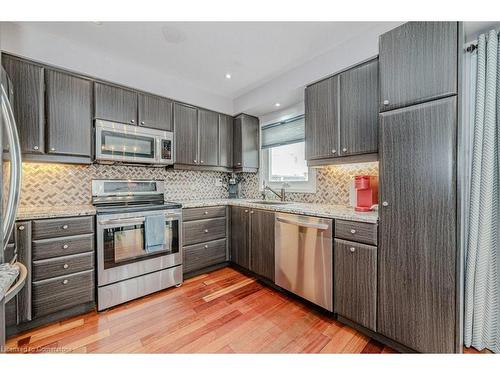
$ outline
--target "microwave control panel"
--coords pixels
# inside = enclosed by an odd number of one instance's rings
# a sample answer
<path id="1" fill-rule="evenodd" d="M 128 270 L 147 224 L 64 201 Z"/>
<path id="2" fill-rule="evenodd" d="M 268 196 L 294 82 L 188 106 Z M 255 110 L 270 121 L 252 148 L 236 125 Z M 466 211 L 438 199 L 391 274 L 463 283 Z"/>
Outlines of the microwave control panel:
<path id="1" fill-rule="evenodd" d="M 161 159 L 166 160 L 171 160 L 172 158 L 172 140 L 162 140 L 161 143 Z"/>

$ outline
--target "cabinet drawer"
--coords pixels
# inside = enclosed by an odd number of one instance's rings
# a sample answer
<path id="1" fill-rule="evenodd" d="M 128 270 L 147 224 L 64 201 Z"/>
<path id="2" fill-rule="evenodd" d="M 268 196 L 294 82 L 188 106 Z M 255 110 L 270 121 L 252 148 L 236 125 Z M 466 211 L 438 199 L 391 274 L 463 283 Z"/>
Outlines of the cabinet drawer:
<path id="1" fill-rule="evenodd" d="M 35 318 L 39 317 L 70 308 L 77 305 L 94 301 L 94 271 L 85 271 L 83 272 L 32 283 L 33 295 L 33 314 Z"/>
<path id="2" fill-rule="evenodd" d="M 185 222 L 195 220 L 199 220 L 212 218 L 219 217 L 226 217 L 226 206 L 218 206 L 216 207 L 209 207 L 191 208 L 183 209 L 183 221 Z"/>
<path id="3" fill-rule="evenodd" d="M 84 271 L 91 270 L 94 268 L 94 252 L 88 252 L 88 253 L 72 255 L 68 256 L 55 258 L 51 259 L 41 260 L 33 262 L 33 280 L 38 281 Z"/>
<path id="4" fill-rule="evenodd" d="M 94 216 L 85 216 L 83 217 L 62 218 L 54 219 L 34 220 L 32 226 L 32 237 L 34 240 L 68 236 L 91 233 L 94 233 Z"/>
<path id="5" fill-rule="evenodd" d="M 197 270 L 226 261 L 226 239 L 214 241 L 187 246 L 183 248 L 183 272 L 186 273 Z"/>
<path id="6" fill-rule="evenodd" d="M 33 260 L 38 260 L 74 254 L 94 251 L 94 234 L 86 234 L 83 235 L 50 239 L 36 240 L 32 242 L 32 252 Z"/>
<path id="7" fill-rule="evenodd" d="M 339 220 L 335 220 L 335 237 L 348 240 L 370 244 L 377 245 L 377 224 L 349 221 Z"/>
<path id="8" fill-rule="evenodd" d="M 353 242 L 335 239 L 334 246 L 334 277 L 335 281 L 334 286 L 334 309 L 336 313 L 372 330 L 376 332 L 376 307 L 377 285 L 377 247 L 366 245 Z"/>
<path id="9" fill-rule="evenodd" d="M 183 245 L 185 246 L 214 240 L 224 238 L 226 237 L 226 218 L 217 218 L 215 219 L 200 220 L 183 223 Z"/>

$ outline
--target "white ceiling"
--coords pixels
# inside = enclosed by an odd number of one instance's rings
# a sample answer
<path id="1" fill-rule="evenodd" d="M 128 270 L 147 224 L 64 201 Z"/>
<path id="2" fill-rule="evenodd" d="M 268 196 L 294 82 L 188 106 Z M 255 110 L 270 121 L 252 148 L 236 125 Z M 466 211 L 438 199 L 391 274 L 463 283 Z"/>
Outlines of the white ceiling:
<path id="1" fill-rule="evenodd" d="M 334 48 L 382 23 L 374 22 L 101 22 L 24 22 L 11 24 L 9 30 L 21 35 L 6 43 L 11 48 L 21 48 L 16 45 L 25 39 L 26 34 L 47 35 L 46 41 L 54 40 L 49 49 L 52 64 L 67 64 L 68 46 L 75 50 L 80 49 L 78 66 L 85 65 L 83 61 L 93 59 L 101 54 L 107 64 L 119 69 L 126 64 L 142 67 L 150 75 L 156 71 L 159 78 L 172 77 L 190 86 L 223 98 L 233 100 L 287 72 L 326 53 Z M 37 56 L 32 56 L 24 49 L 20 53 L 33 58 L 42 58 L 39 51 Z M 224 77 L 226 73 L 233 75 L 230 81 Z M 95 68 L 97 74 L 103 70 Z M 163 94 L 169 90 L 163 90 L 158 94 Z M 42 44 L 38 41 L 34 45 Z"/>

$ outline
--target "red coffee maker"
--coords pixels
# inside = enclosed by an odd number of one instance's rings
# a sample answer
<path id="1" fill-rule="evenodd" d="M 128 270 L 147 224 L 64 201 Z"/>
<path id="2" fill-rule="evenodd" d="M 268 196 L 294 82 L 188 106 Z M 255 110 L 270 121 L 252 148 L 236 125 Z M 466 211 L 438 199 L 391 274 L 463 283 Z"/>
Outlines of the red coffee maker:
<path id="1" fill-rule="evenodd" d="M 355 194 L 356 202 L 355 210 L 358 211 L 365 212 L 372 211 L 372 206 L 378 203 L 378 176 L 355 176 L 354 186 L 355 190 Z"/>

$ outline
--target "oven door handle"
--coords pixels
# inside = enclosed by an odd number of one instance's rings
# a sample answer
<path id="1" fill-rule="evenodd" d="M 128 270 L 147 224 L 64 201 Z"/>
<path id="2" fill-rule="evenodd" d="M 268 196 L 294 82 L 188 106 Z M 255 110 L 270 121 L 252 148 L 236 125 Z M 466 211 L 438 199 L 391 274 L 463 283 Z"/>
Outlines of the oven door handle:
<path id="1" fill-rule="evenodd" d="M 105 220 L 100 220 L 99 223 L 101 225 L 115 225 L 113 224 L 120 225 L 125 224 L 129 225 L 136 224 L 140 224 L 144 223 L 145 219 L 145 217 L 136 217 L 132 218 L 113 219 Z M 178 216 L 166 216 L 165 221 L 173 221 L 178 220 L 181 218 Z"/>
<path id="2" fill-rule="evenodd" d="M 113 224 L 120 225 L 141 224 L 145 221 L 145 217 L 135 217 L 137 218 L 133 218 L 127 219 L 128 218 L 118 219 L 100 220 L 99 223 L 101 225 L 115 225 Z"/>

